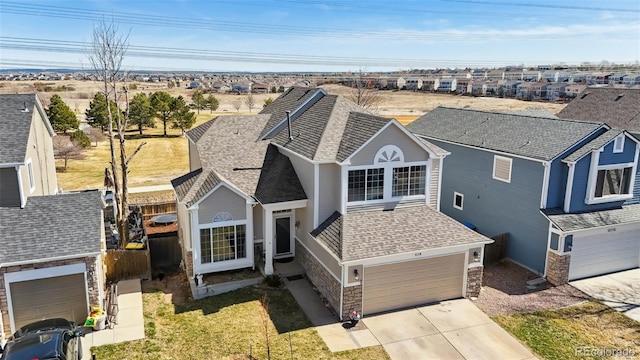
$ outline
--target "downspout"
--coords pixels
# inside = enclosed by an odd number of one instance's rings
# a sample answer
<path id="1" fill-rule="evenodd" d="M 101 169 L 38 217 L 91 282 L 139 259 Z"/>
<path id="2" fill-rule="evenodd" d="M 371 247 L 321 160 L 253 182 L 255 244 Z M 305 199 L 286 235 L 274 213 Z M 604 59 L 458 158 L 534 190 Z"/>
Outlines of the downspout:
<path id="1" fill-rule="evenodd" d="M 288 137 L 289 141 L 292 141 L 293 139 L 291 125 L 291 120 L 290 115 L 291 111 L 286 111 L 287 121 Z"/>

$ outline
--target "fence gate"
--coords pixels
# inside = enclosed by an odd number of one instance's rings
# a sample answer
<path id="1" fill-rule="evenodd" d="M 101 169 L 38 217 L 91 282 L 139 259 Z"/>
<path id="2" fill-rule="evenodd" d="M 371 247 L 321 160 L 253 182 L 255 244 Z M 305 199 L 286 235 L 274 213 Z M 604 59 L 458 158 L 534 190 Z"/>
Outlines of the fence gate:
<path id="1" fill-rule="evenodd" d="M 180 264 L 182 257 L 181 247 L 179 243 L 178 236 L 171 236 L 169 237 L 161 237 L 155 238 L 151 237 L 148 241 L 150 250 L 151 264 L 152 268 L 159 268 L 176 267 Z"/>
<path id="2" fill-rule="evenodd" d="M 507 244 L 509 236 L 509 233 L 504 233 L 491 237 L 494 241 L 494 243 L 485 246 L 484 264 L 487 265 L 493 264 L 498 262 L 506 257 L 507 249 Z"/>

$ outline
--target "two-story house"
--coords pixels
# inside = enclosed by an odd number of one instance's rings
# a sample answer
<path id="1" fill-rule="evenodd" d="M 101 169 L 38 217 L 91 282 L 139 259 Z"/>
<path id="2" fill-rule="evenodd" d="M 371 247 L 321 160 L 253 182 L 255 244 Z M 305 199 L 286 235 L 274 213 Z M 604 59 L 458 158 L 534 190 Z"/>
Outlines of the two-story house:
<path id="1" fill-rule="evenodd" d="M 507 258 L 539 274 L 545 275 L 550 282 L 558 284 L 581 278 L 637 267 L 640 261 L 640 177 L 638 173 L 639 141 L 625 131 L 611 129 L 606 124 L 564 119 L 527 116 L 459 109 L 437 108 L 409 125 L 407 129 L 451 153 L 446 159 L 443 171 L 441 210 L 453 218 L 474 224 L 480 233 L 490 236 L 508 233 Z"/>
<path id="2" fill-rule="evenodd" d="M 35 94 L 21 95 L 1 94 L 0 99 L 0 328 L 0 340 L 5 339 L 23 325 L 44 318 L 62 317 L 77 322 L 83 322 L 89 311 L 90 306 L 102 306 L 104 277 L 102 256 L 105 250 L 103 216 L 103 204 L 100 192 L 92 191 L 68 194 L 58 194 L 52 139 L 55 134 L 39 99 Z"/>
<path id="3" fill-rule="evenodd" d="M 255 116 L 220 116 L 187 132 L 191 172 L 172 181 L 178 200 L 179 234 L 184 250 L 184 261 L 189 277 L 229 270 L 261 266 L 266 274 L 277 273 L 277 260 L 295 258 L 304 268 L 308 277 L 342 318 L 353 310 L 368 314 L 457 297 L 477 295 L 481 286 L 483 248 L 492 241 L 438 211 L 441 163 L 447 152 L 411 134 L 396 120 L 376 116 L 342 97 L 327 94 L 323 89 L 292 87 Z"/>

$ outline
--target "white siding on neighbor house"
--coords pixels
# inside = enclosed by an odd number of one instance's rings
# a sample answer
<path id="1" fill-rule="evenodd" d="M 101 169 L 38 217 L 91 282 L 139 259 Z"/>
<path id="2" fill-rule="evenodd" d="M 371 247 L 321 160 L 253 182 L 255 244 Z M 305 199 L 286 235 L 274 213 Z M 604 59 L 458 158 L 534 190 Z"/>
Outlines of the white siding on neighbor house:
<path id="1" fill-rule="evenodd" d="M 199 224 L 212 223 L 215 216 L 221 212 L 228 212 L 233 218 L 233 220 L 243 220 L 247 218 L 246 211 L 246 199 L 237 194 L 225 186 L 222 186 L 199 203 L 198 214 L 198 220 Z"/>
<path id="2" fill-rule="evenodd" d="M 198 169 L 202 167 L 198 152 L 197 147 L 193 142 L 189 141 L 188 140 L 189 152 L 189 170 L 190 172 Z"/>
<path id="3" fill-rule="evenodd" d="M 351 166 L 365 165 L 369 165 L 374 163 L 376 153 L 385 145 L 394 145 L 400 148 L 404 155 L 404 162 L 426 161 L 429 158 L 429 154 L 411 138 L 405 133 L 394 125 L 389 125 L 384 131 L 374 138 L 364 147 L 357 152 L 351 159 Z"/>
<path id="4" fill-rule="evenodd" d="M 27 168 L 21 169 L 23 182 L 27 187 L 23 188 L 26 194 L 35 195 L 54 195 L 57 189 L 57 181 L 55 163 L 53 152 L 52 138 L 49 133 L 38 111 L 34 111 L 30 129 L 29 139 L 26 148 L 26 153 L 25 160 L 31 159 L 32 163 L 35 186 L 34 192 L 30 194 L 29 185 L 28 172 Z"/>
<path id="5" fill-rule="evenodd" d="M 431 175 L 429 191 L 429 203 L 428 205 L 437 210 L 438 210 L 439 185 L 439 181 L 440 165 L 441 159 L 432 158 L 431 169 Z"/>
<path id="6" fill-rule="evenodd" d="M 341 187 L 340 189 L 341 170 L 340 166 L 336 164 L 321 164 L 319 167 L 319 211 L 318 220 L 320 224 L 331 215 L 334 211 L 338 211 L 340 207 Z"/>

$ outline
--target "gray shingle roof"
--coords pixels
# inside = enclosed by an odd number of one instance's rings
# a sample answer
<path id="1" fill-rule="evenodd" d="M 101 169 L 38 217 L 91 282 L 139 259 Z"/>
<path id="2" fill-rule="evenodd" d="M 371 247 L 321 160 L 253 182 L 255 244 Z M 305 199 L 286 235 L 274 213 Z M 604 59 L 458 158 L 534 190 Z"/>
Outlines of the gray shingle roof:
<path id="1" fill-rule="evenodd" d="M 640 131 L 640 89 L 598 88 L 586 88 L 561 111 L 557 115 L 561 118 L 565 118 L 582 119 L 593 122 L 605 122 L 612 127 L 634 131 Z"/>
<path id="2" fill-rule="evenodd" d="M 270 119 L 264 126 L 259 136 L 260 138 L 265 135 L 274 127 L 283 120 L 286 119 L 286 111 L 293 111 L 318 91 L 318 89 L 303 87 L 291 87 L 270 104 L 261 110 L 259 114 L 271 115 Z"/>
<path id="3" fill-rule="evenodd" d="M 472 110 L 439 107 L 406 126 L 411 131 L 427 138 L 440 140 L 544 160 L 550 160 L 590 134 L 603 125 L 575 120 L 536 117 Z"/>
<path id="4" fill-rule="evenodd" d="M 611 129 L 600 135 L 589 142 L 575 151 L 564 158 L 563 160 L 570 162 L 573 162 L 578 160 L 587 154 L 594 150 L 600 149 L 601 147 L 614 140 L 623 130 Z"/>
<path id="5" fill-rule="evenodd" d="M 255 197 L 263 204 L 300 200 L 307 199 L 305 192 L 288 157 L 281 154 L 275 145 L 269 145 L 265 156 L 264 161 L 255 193 Z"/>
<path id="6" fill-rule="evenodd" d="M 203 136 L 213 123 L 213 121 L 208 121 L 186 132 L 186 136 L 190 139 L 195 143 L 197 143 L 199 139 Z"/>
<path id="7" fill-rule="evenodd" d="M 202 167 L 179 177 L 170 181 L 176 193 L 177 201 L 183 201 L 189 191 L 202 173 Z"/>
<path id="8" fill-rule="evenodd" d="M 0 236 L 0 265 L 4 266 L 9 263 L 19 263 L 36 262 L 51 258 L 68 257 L 99 253 L 101 249 L 102 225 L 102 205 L 101 194 L 98 190 L 78 193 L 29 197 L 24 208 L 12 207 L 0 207 L 0 225 L 2 236 Z"/>
<path id="9" fill-rule="evenodd" d="M 490 243 L 492 240 L 471 230 L 453 219 L 425 205 L 416 206 L 398 207 L 389 211 L 369 211 L 351 212 L 341 215 L 334 213 L 317 229 L 310 234 L 329 247 L 342 261 L 350 261 L 402 253 L 460 245 Z"/>
<path id="10" fill-rule="evenodd" d="M 542 211 L 560 230 L 568 232 L 606 226 L 627 224 L 634 223 L 640 223 L 640 204 L 634 204 L 615 209 L 576 214 L 565 214 L 562 209 L 548 209 Z"/>
<path id="11" fill-rule="evenodd" d="M 198 169 L 171 181 L 177 196 L 178 201 L 183 202 L 189 207 L 199 200 L 221 182 L 220 178 L 214 171 L 210 170 L 203 172 L 202 169 Z"/>
<path id="12" fill-rule="evenodd" d="M 341 239 L 342 227 L 342 216 L 338 211 L 334 211 L 322 224 L 319 225 L 317 229 L 313 230 L 310 234 L 330 249 L 334 254 L 340 258 L 342 258 L 342 243 Z"/>
<path id="13" fill-rule="evenodd" d="M 38 111 L 36 107 L 37 97 L 35 94 L 0 94 L 0 164 L 5 163 L 21 163 L 25 161 L 26 151 L 31 126 L 34 113 Z M 27 111 L 23 111 L 26 105 Z"/>
<path id="14" fill-rule="evenodd" d="M 359 148 L 385 125 L 390 121 L 390 119 L 368 114 L 352 112 L 350 113 L 338 151 L 336 158 L 339 161 L 343 161 L 348 158 L 351 154 Z"/>

